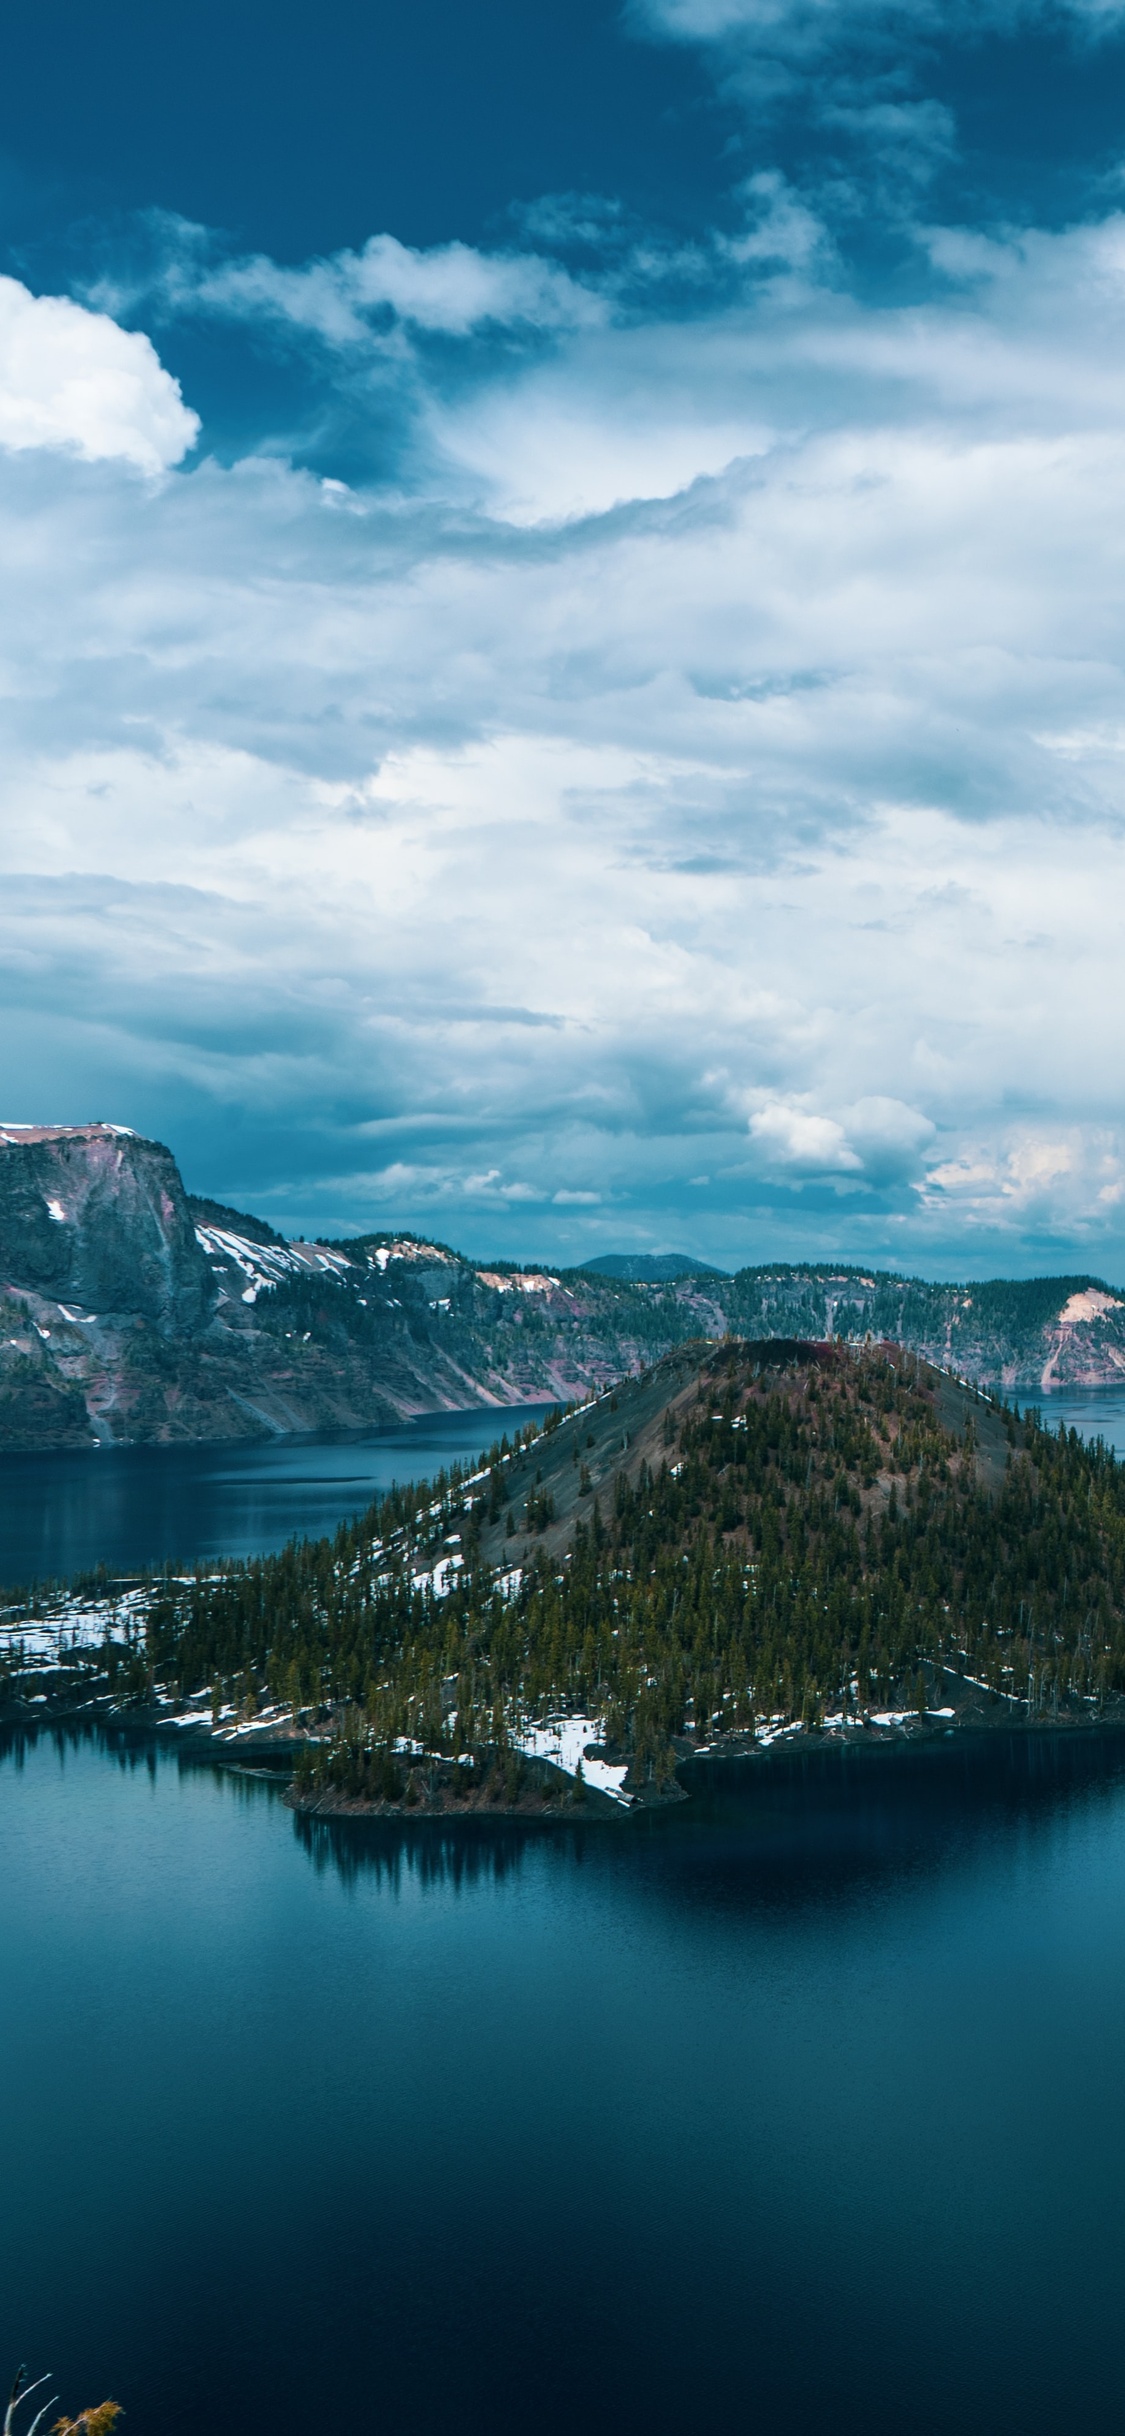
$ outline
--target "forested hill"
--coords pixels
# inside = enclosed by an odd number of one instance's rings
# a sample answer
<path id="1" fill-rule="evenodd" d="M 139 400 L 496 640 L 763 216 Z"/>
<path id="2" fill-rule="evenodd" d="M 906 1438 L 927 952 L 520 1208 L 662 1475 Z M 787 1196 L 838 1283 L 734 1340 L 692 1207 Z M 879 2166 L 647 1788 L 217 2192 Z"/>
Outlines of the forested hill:
<path id="1" fill-rule="evenodd" d="M 1125 1706 L 1125 1473 L 1104 1450 L 1046 1430 L 900 1353 L 829 1346 L 733 1343 L 684 1349 L 626 1387 L 491 1452 L 476 1472 L 393 1494 L 365 1521 L 326 1541 L 149 1594 L 144 1654 L 133 1648 L 125 1678 L 137 1692 L 154 1683 L 243 1734 L 258 1714 L 317 1737 L 302 1761 L 309 1797 L 455 1802 L 487 1782 L 511 1791 L 557 1719 L 580 1720 L 579 1747 L 623 1800 L 668 1787 L 679 1756 L 733 1740 L 750 1748 L 792 1731 L 878 1732 L 950 1717 L 1080 1720 Z"/>

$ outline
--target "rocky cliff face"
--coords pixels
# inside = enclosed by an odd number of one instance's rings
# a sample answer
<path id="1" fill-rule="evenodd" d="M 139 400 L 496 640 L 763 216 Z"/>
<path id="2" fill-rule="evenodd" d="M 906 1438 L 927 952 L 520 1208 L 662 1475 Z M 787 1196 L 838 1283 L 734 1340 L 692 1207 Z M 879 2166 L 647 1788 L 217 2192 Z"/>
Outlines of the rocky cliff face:
<path id="1" fill-rule="evenodd" d="M 7 1285 L 74 1306 L 84 1316 L 140 1317 L 170 1339 L 199 1332 L 216 1296 L 209 1266 L 197 1238 L 180 1175 L 170 1151 L 114 1125 L 94 1124 L 83 1127 L 0 1127 L 0 1260 Z"/>
<path id="2" fill-rule="evenodd" d="M 119 1127 L 99 1123 L 80 1127 L 0 1126 L 0 1448 L 40 1447 L 176 1435 L 224 1435 L 223 1415 L 190 1392 L 197 1351 L 212 1317 L 217 1289 L 195 1229 L 175 1160 L 167 1149 Z"/>

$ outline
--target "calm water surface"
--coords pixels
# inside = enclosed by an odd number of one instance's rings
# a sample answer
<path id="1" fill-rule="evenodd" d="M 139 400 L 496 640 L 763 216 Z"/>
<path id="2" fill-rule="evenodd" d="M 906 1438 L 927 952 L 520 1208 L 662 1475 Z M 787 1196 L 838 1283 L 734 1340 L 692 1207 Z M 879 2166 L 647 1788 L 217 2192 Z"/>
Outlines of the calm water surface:
<path id="1" fill-rule="evenodd" d="M 364 1509 L 393 1482 L 427 1477 L 454 1461 L 471 1460 L 493 1440 L 549 1408 L 541 1403 L 429 1415 L 394 1426 L 361 1433 L 291 1436 L 254 1444 L 88 1449 L 0 1456 L 0 1585 L 62 1579 L 104 1562 L 114 1572 L 164 1563 L 256 1554 L 279 1548 L 292 1536 L 318 1536 Z"/>
<path id="2" fill-rule="evenodd" d="M 1030 1403 L 1037 1403 L 1047 1426 L 1056 1431 L 1063 1422 L 1068 1429 L 1076 1428 L 1081 1436 L 1092 1440 L 1100 1436 L 1113 1448 L 1119 1459 L 1125 1458 L 1125 1385 L 1087 1389 L 1065 1388 L 1048 1391 L 1026 1391 L 1017 1396 L 1021 1411 Z"/>
<path id="3" fill-rule="evenodd" d="M 296 1823 L 271 1790 L 140 1753 L 45 1741 L 0 1760 L 0 2158 L 0 2357 L 53 2366 L 68 2409 L 112 2391 L 127 2404 L 129 2436 L 242 2436 L 271 2429 L 615 2436 L 710 2427 L 799 2436 L 1059 2436 L 1121 2428 L 1125 2244 L 1125 1741 L 1094 1735 L 1018 1737 L 696 1771 L 696 1799 L 661 1818 L 572 1830 Z"/>

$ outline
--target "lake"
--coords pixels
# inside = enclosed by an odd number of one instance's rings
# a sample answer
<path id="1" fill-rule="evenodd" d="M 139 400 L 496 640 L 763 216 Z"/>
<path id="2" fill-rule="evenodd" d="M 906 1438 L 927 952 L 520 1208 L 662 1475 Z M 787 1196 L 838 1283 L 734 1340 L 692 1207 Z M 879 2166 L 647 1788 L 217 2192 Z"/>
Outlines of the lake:
<path id="1" fill-rule="evenodd" d="M 365 1509 L 393 1483 L 429 1476 L 455 1461 L 471 1463 L 487 1444 L 550 1409 L 540 1404 L 439 1413 L 370 1431 L 281 1437 L 258 1443 L 86 1449 L 0 1455 L 0 1586 L 63 1579 L 104 1562 L 114 1573 L 179 1561 L 249 1556 L 278 1549 L 292 1536 L 318 1537 Z"/>
<path id="2" fill-rule="evenodd" d="M 1086 1388 L 1055 1388 L 1047 1392 L 1027 1390 L 1014 1395 L 1022 1413 L 1030 1405 L 1037 1405 L 1047 1426 L 1056 1431 L 1061 1424 L 1078 1430 L 1080 1436 L 1092 1440 L 1101 1436 L 1121 1460 L 1125 1455 L 1125 1386 Z"/>
<path id="3" fill-rule="evenodd" d="M 1125 2223 L 1125 1740 L 1093 1731 L 695 1768 L 691 1805 L 606 1826 L 522 1830 L 513 1823 L 297 1822 L 269 1784 L 219 1775 L 140 1745 L 42 1739 L 0 1758 L 0 2156 L 0 2353 L 48 2368 L 68 2410 L 115 2393 L 130 2436 L 243 2436 L 272 2428 L 555 2436 L 678 2436 L 697 2426 L 811 2436 L 1053 2436 L 1120 2426 Z"/>

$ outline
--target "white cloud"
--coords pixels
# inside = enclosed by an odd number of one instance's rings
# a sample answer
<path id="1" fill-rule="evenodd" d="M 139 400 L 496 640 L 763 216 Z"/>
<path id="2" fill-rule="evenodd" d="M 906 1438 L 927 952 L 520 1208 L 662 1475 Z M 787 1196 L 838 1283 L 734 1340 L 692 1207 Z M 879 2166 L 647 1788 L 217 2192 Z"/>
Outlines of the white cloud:
<path id="1" fill-rule="evenodd" d="M 91 291 L 91 300 L 116 311 L 154 297 L 165 311 L 276 323 L 313 334 L 335 348 L 370 347 L 390 317 L 412 330 L 464 338 L 488 327 L 557 331 L 594 326 L 606 317 L 603 296 L 542 255 L 518 251 L 486 252 L 459 241 L 426 248 L 410 247 L 388 233 L 374 234 L 359 252 L 350 248 L 300 266 L 280 265 L 262 254 L 213 262 L 207 232 L 172 215 L 151 215 L 149 258 L 136 274 L 101 279 Z"/>
<path id="2" fill-rule="evenodd" d="M 975 1233 L 1012 1236 L 1037 1227 L 1081 1249 L 1104 1240 L 1106 1224 L 1125 1197 L 1125 1141 L 1119 1128 L 1090 1124 L 1070 1127 L 1060 1139 L 1058 1132 L 1008 1128 L 993 1142 L 980 1143 L 929 1169 L 917 1189 L 922 1210 L 940 1226 L 949 1224 L 952 1214 L 963 1239 L 970 1242 Z"/>
<path id="3" fill-rule="evenodd" d="M 90 311 L 63 296 L 35 296 L 17 280 L 0 276 L 0 445 L 11 450 L 68 447 L 88 459 L 124 459 L 150 475 L 178 463 L 193 445 L 199 430 L 198 417 L 184 405 L 178 383 L 164 370 L 147 336 L 122 330 L 105 314 Z"/>
<path id="4" fill-rule="evenodd" d="M 1081 1245 L 1084 1266 L 1125 1258 L 1118 913 L 1125 881 L 1125 706 L 1118 537 L 1125 517 L 1125 246 L 1114 215 L 1090 230 L 932 243 L 951 283 L 940 305 L 878 310 L 803 275 L 751 289 L 682 325 L 651 317 L 558 333 L 550 362 L 513 362 L 451 397 L 406 378 L 419 495 L 342 492 L 264 458 L 138 486 L 128 464 L 0 457 L 0 546 L 21 577 L 0 599 L 0 1043 L 36 1110 L 103 1105 L 182 1144 L 198 1181 L 254 1192 L 197 1145 L 257 1133 L 315 1177 L 302 1216 L 447 1207 L 521 1251 L 680 1234 L 721 1258 L 801 1244 L 954 1264 L 967 1241 L 997 1267 Z"/>
<path id="5" fill-rule="evenodd" d="M 934 1139 L 936 1128 L 932 1120 L 921 1111 L 894 1097 L 876 1094 L 861 1098 L 840 1113 L 849 1142 L 861 1158 L 865 1174 L 874 1182 L 882 1184 L 916 1173 L 921 1153 Z"/>
<path id="6" fill-rule="evenodd" d="M 768 1158 L 786 1168 L 814 1174 L 861 1170 L 862 1160 L 849 1144 L 843 1127 L 838 1121 L 803 1106 L 774 1101 L 757 1111 L 748 1121 L 751 1137 Z"/>
<path id="7" fill-rule="evenodd" d="M 459 405 L 435 404 L 428 419 L 433 441 L 448 462 L 475 477 L 492 512 L 519 524 L 568 520 L 602 513 L 625 501 L 672 498 L 702 477 L 721 473 L 734 459 L 761 454 L 770 436 L 753 416 L 677 412 L 676 398 L 645 388 L 618 398 L 616 411 L 608 416 L 603 399 L 580 396 L 572 362 L 533 375 L 514 392 L 510 382 L 490 385 Z"/>
<path id="8" fill-rule="evenodd" d="M 807 54 L 864 34 L 899 42 L 936 30 L 949 33 L 959 28 L 978 34 L 986 27 L 1008 32 L 1036 22 L 1070 22 L 1095 31 L 1118 24 L 1125 13 L 1125 0 L 633 0 L 633 20 L 675 38 L 696 42 L 727 42 L 739 36 L 765 48 Z"/>
<path id="9" fill-rule="evenodd" d="M 810 1096 L 797 1100 L 771 1099 L 753 1090 L 741 1095 L 751 1107 L 748 1128 L 753 1144 L 768 1166 L 812 1177 L 846 1174 L 879 1186 L 911 1176 L 917 1171 L 920 1153 L 936 1134 L 933 1122 L 921 1112 L 896 1098 L 878 1094 L 865 1097 L 833 1114 L 816 1108 Z"/>
<path id="10" fill-rule="evenodd" d="M 404 319 L 421 328 L 462 334 L 487 322 L 509 325 L 523 321 L 547 328 L 582 326 L 602 319 L 602 301 L 553 264 L 535 255 L 486 255 L 458 241 L 426 250 L 407 247 L 388 234 L 370 239 L 353 266 L 356 293 L 365 305 L 387 304 Z"/>
<path id="11" fill-rule="evenodd" d="M 748 211 L 749 225 L 745 233 L 725 242 L 728 258 L 743 264 L 761 264 L 801 272 L 813 269 L 819 257 L 829 257 L 831 250 L 824 224 L 778 171 L 759 171 L 744 181 L 739 193 Z"/>

